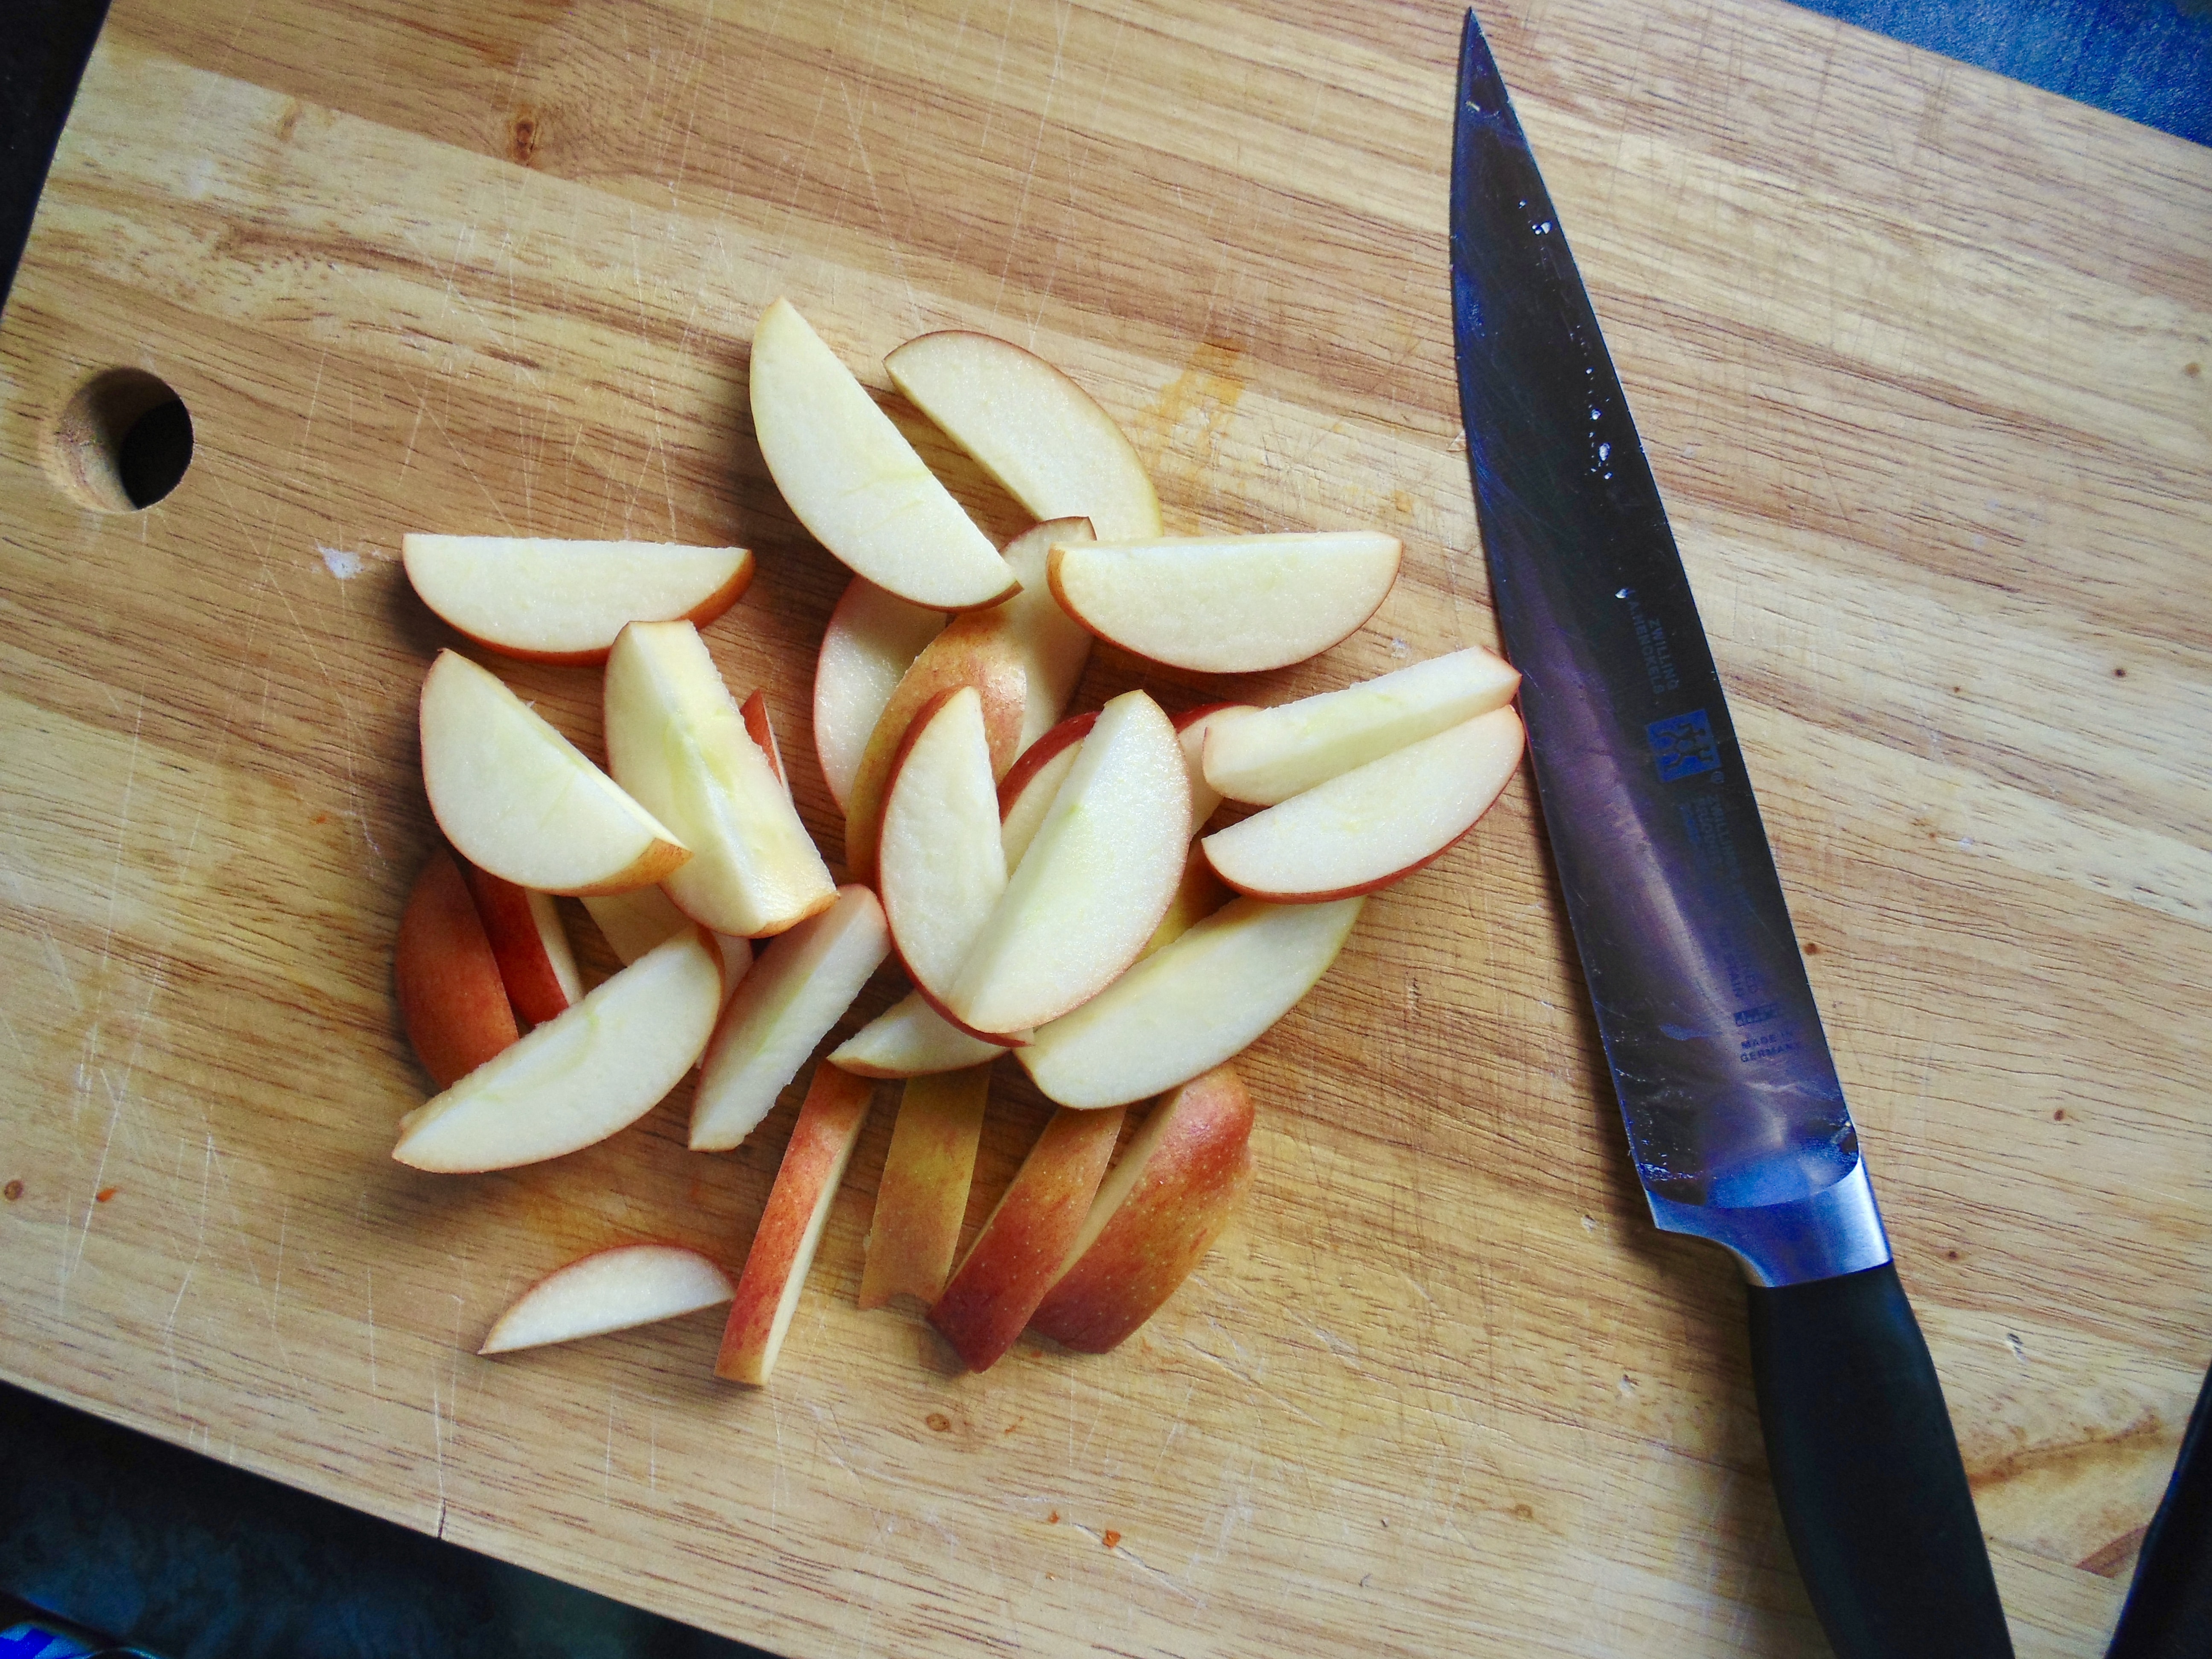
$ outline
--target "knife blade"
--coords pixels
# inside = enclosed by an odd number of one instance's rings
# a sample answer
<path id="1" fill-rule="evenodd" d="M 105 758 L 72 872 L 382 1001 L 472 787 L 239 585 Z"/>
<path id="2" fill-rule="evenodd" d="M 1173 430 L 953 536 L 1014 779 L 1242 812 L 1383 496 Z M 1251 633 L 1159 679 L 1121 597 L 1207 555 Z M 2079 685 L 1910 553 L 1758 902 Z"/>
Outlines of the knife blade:
<path id="1" fill-rule="evenodd" d="M 1733 1252 L 1747 1279 L 1755 1393 L 1785 1527 L 1820 1621 L 1844 1657 L 2010 1655 L 2006 1626 L 1939 1381 L 1901 1285 L 1802 957 L 1722 684 L 1654 478 L 1574 258 L 1474 13 L 1464 25 L 1455 130 L 1450 228 L 1454 317 L 1468 461 L 1500 631 L 1522 678 L 1521 705 L 1552 852 L 1638 1171 L 1658 1227 L 1711 1239 Z"/>

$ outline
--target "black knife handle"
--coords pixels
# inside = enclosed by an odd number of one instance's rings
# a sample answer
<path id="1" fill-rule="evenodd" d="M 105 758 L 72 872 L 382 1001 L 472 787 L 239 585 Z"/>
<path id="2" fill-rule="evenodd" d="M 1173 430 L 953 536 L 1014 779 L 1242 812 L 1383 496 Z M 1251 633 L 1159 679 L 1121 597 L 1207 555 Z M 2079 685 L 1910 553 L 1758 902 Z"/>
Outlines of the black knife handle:
<path id="1" fill-rule="evenodd" d="M 2013 1649 L 1960 1453 L 1929 1352 L 1892 1263 L 1810 1283 L 1748 1289 L 1753 1378 L 1768 1457 L 1785 1528 L 1813 1604 L 1839 1659 L 2010 1659 Z"/>

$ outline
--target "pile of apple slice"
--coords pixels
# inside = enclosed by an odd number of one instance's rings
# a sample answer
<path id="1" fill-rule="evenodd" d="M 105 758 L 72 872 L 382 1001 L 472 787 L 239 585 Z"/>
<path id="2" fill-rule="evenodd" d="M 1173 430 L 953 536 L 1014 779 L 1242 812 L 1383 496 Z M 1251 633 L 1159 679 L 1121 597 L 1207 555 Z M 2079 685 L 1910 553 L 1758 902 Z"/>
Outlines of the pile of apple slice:
<path id="1" fill-rule="evenodd" d="M 568 1264 L 530 1289 L 493 1328 L 483 1352 L 508 1352 L 731 1303 L 717 1373 L 757 1385 L 769 1376 L 879 1079 L 905 1079 L 868 1238 L 860 1306 L 913 1296 L 969 1367 L 988 1367 L 1028 1328 L 1086 1352 L 1112 1348 L 1152 1315 L 1208 1250 L 1252 1180 L 1253 1103 L 1230 1062 L 1326 973 L 1370 894 L 1438 856 L 1473 827 L 1519 763 L 1515 671 L 1475 647 L 1274 708 L 1218 702 L 1171 716 L 1142 690 L 1068 717 L 1095 637 L 1175 668 L 1224 674 L 1288 666 L 1347 638 L 1383 603 L 1400 567 L 1397 540 L 1363 530 L 1169 537 L 1136 451 L 1089 394 L 1032 354 L 978 333 L 926 334 L 885 360 L 896 387 L 1039 521 L 1001 550 L 981 532 L 853 374 L 787 301 L 760 318 L 750 365 L 753 422 L 769 470 L 796 517 L 854 576 L 826 627 L 811 693 L 815 750 L 845 824 L 842 887 L 796 811 L 763 689 L 734 697 L 699 631 L 743 595 L 754 564 L 744 550 L 410 534 L 404 561 L 418 595 L 469 641 L 495 654 L 604 669 L 605 769 L 471 657 L 442 651 L 422 688 L 425 789 L 444 837 L 406 906 L 394 966 L 410 1040 L 441 1092 L 403 1119 L 396 1158 L 425 1171 L 484 1171 L 564 1155 L 633 1124 L 697 1067 L 689 1142 L 699 1152 L 736 1148 L 763 1120 L 890 957 L 913 988 L 817 1062 L 741 1274 L 674 1244 L 623 1245 Z M 995 1060 L 1010 1052 L 1057 1110 L 964 1255 L 958 1248 Z M 553 895 L 579 897 L 623 967 L 586 993 Z M 1256 810 L 1208 831 L 1224 800 Z"/>

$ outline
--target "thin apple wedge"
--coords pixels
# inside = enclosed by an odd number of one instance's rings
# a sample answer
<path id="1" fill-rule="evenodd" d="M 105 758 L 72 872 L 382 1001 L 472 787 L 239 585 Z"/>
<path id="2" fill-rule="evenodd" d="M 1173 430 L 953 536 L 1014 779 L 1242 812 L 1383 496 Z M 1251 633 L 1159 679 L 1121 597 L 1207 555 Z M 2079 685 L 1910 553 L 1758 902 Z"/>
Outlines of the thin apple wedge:
<path id="1" fill-rule="evenodd" d="M 500 973 L 516 1015 L 534 1025 L 551 1020 L 585 994 L 573 950 L 555 902 L 550 896 L 525 889 L 471 865 L 462 872 L 499 965 Z"/>
<path id="2" fill-rule="evenodd" d="M 652 886 L 616 895 L 586 896 L 581 901 L 618 958 L 627 966 L 670 937 L 694 925 L 659 886 Z"/>
<path id="3" fill-rule="evenodd" d="M 532 1285 L 495 1323 L 477 1352 L 489 1356 L 624 1330 L 690 1314 L 730 1301 L 734 1289 L 722 1268 L 696 1249 L 668 1244 L 642 1243 L 607 1248 L 572 1261 Z"/>
<path id="4" fill-rule="evenodd" d="M 690 860 L 686 845 L 489 672 L 452 650 L 441 651 L 425 678 L 420 704 L 421 751 L 427 794 L 440 827 L 461 856 L 520 886 L 544 892 L 578 895 L 618 892 L 658 882 Z"/>
<path id="5" fill-rule="evenodd" d="M 1023 585 L 1022 590 L 994 612 L 1012 633 L 1027 677 L 1021 747 L 1031 745 L 1058 721 L 1080 681 L 1091 652 L 1092 635 L 1066 614 L 1051 592 L 1048 577 L 1049 556 L 1054 546 L 1090 542 L 1095 532 L 1085 519 L 1064 519 L 1041 523 L 1008 544 L 1003 556 Z"/>
<path id="6" fill-rule="evenodd" d="M 772 775 L 788 797 L 792 795 L 792 786 L 783 763 L 779 744 L 775 733 L 764 690 L 755 689 L 739 708 L 743 724 L 768 763 Z"/>
<path id="7" fill-rule="evenodd" d="M 1153 1316 L 1212 1248 L 1250 1187 L 1255 1170 L 1249 1142 L 1255 1117 L 1250 1098 L 1236 1072 L 1224 1065 L 1182 1085 L 1155 1106 L 1100 1188 L 1064 1269 L 1030 1319 L 1030 1328 L 1078 1352 L 1097 1353 L 1112 1349 Z"/>
<path id="8" fill-rule="evenodd" d="M 984 1066 L 1029 1036 L 1027 1032 L 1015 1033 L 1001 1042 L 988 1042 L 965 1031 L 945 1018 L 918 991 L 913 991 L 831 1052 L 830 1058 L 842 1068 L 875 1079 L 902 1079 Z"/>
<path id="9" fill-rule="evenodd" d="M 1119 1109 L 1107 1111 L 1059 1111 L 1054 1114 L 927 1316 L 970 1370 L 987 1370 L 1012 1346 L 1066 1262 L 1111 1158 L 1124 1114 Z"/>
<path id="10" fill-rule="evenodd" d="M 466 1173 L 518 1166 L 564 1155 L 605 1139 L 649 1112 L 698 1060 L 713 1030 L 722 993 L 722 959 L 704 929 L 692 928 L 663 944 L 403 1119 L 394 1158 L 416 1169 L 444 1173 Z"/>
<path id="11" fill-rule="evenodd" d="M 1006 865 L 1000 832 L 998 797 L 978 692 L 965 686 L 939 694 L 916 717 L 900 750 L 886 796 L 878 854 L 878 886 L 894 947 L 918 990 L 940 1004 L 1006 886 Z"/>
<path id="12" fill-rule="evenodd" d="M 520 1033 L 498 961 L 482 918 L 454 857 L 442 847 L 434 849 L 418 876 L 403 913 L 394 954 L 395 988 L 409 1038 L 419 1060 L 442 1090 L 516 1042 Z"/>
<path id="13" fill-rule="evenodd" d="M 704 1059 L 690 1125 L 690 1145 L 694 1151 L 725 1151 L 738 1146 L 773 1108 L 777 1097 L 889 954 L 890 941 L 882 908 L 872 890 L 849 884 L 838 890 L 835 904 L 775 940 L 754 963 L 716 1025 Z"/>
<path id="14" fill-rule="evenodd" d="M 718 1376 L 756 1386 L 765 1385 L 778 1358 L 838 1190 L 857 1143 L 872 1101 L 873 1085 L 825 1062 L 816 1069 L 735 1291 L 715 1365 Z"/>
<path id="15" fill-rule="evenodd" d="M 1522 727 L 1513 709 L 1500 707 L 1343 774 L 1205 838 L 1201 844 L 1213 869 L 1229 885 L 1247 895 L 1286 903 L 1320 902 L 1367 893 L 1401 879 L 1440 855 L 1471 830 L 1512 776 L 1522 751 Z"/>
<path id="16" fill-rule="evenodd" d="M 1102 991 L 1137 957 L 1163 917 L 1182 874 L 1189 827 L 1189 789 L 1182 753 L 1170 724 L 1151 697 L 1133 690 L 1106 704 L 955 980 L 944 1012 L 979 1036 L 1014 1032 L 1058 1017 Z"/>
<path id="17" fill-rule="evenodd" d="M 1205 775 L 1203 760 L 1210 735 L 1255 711 L 1249 704 L 1218 703 L 1188 710 L 1174 717 L 1173 722 L 1182 750 L 1192 792 L 1193 835 L 1200 833 L 1222 802 L 1223 795 Z"/>
<path id="18" fill-rule="evenodd" d="M 1521 676 L 1504 658 L 1474 646 L 1347 687 L 1214 724 L 1205 740 L 1203 764 L 1207 781 L 1228 799 L 1260 805 L 1273 805 L 1345 773 L 1512 702 Z"/>
<path id="19" fill-rule="evenodd" d="M 747 550 L 630 542 L 409 533 L 403 538 L 401 558 L 411 584 L 427 605 L 456 630 L 483 647 L 517 658 L 556 664 L 596 665 L 604 662 L 619 630 L 630 621 L 687 620 L 702 625 L 721 614 L 744 593 L 754 574 L 754 558 Z"/>
<path id="20" fill-rule="evenodd" d="M 663 882 L 669 896 L 690 917 L 719 933 L 754 938 L 781 933 L 834 902 L 836 886 L 763 746 L 755 739 L 695 627 L 681 623 L 632 623 L 623 630 L 608 659 L 605 680 L 605 728 L 611 764 L 617 781 L 681 834 L 694 856 Z"/>
<path id="21" fill-rule="evenodd" d="M 833 611 L 818 653 L 813 692 L 813 735 L 821 770 L 839 810 L 845 810 L 866 747 L 899 682 L 925 647 L 946 628 L 945 613 L 910 604 L 855 576 Z"/>
<path id="22" fill-rule="evenodd" d="M 1159 951 L 1234 900 L 1237 896 L 1214 872 L 1200 844 L 1194 841 L 1188 851 L 1182 873 L 1164 915 L 1140 954 L 1139 960 Z"/>
<path id="23" fill-rule="evenodd" d="M 1292 1007 L 1333 963 L 1359 914 L 1364 898 L 1288 907 L 1244 897 L 1231 903 L 1135 965 L 1104 992 L 1064 1018 L 1040 1027 L 1018 1056 L 1046 1097 L 1066 1107 L 1093 1109 L 1129 1104 L 1184 1083 L 1242 1052 Z"/>
<path id="24" fill-rule="evenodd" d="M 981 1136 L 988 1091 L 989 1067 L 983 1066 L 949 1073 L 914 1077 L 906 1083 L 878 1189 L 857 1304 L 862 1310 L 884 1306 L 896 1295 L 910 1294 L 930 1304 L 941 1294 L 954 1264 Z"/>
<path id="25" fill-rule="evenodd" d="M 750 368 L 750 404 L 756 434 L 771 476 L 794 514 L 823 546 L 860 575 L 911 603 L 949 611 L 995 605 L 1018 586 L 1006 563 L 845 365 L 787 300 L 778 299 L 762 313 L 754 335 Z"/>
<path id="26" fill-rule="evenodd" d="M 1109 538 L 1139 538 L 1160 534 L 1158 499 L 1133 447 L 1104 409 L 1061 370 L 1018 346 L 981 333 L 946 330 L 911 339 L 889 355 L 884 365 L 899 390 L 1030 512 L 1042 519 L 1086 515 Z"/>
<path id="27" fill-rule="evenodd" d="M 1002 847 L 1008 870 L 1017 867 L 1049 810 L 1060 787 L 1079 757 L 1080 743 L 1097 720 L 1096 711 L 1073 716 L 1059 723 L 1030 744 L 1006 774 L 999 788 Z"/>
<path id="28" fill-rule="evenodd" d="M 1053 549 L 1049 569 L 1052 589 L 1066 613 L 1098 636 L 1154 661 L 1204 672 L 1245 672 L 1283 667 L 1315 655 L 1352 635 L 1381 605 L 1395 581 L 1402 550 L 1396 538 L 1376 532 L 1340 532 L 1183 537 L 1062 545 Z"/>

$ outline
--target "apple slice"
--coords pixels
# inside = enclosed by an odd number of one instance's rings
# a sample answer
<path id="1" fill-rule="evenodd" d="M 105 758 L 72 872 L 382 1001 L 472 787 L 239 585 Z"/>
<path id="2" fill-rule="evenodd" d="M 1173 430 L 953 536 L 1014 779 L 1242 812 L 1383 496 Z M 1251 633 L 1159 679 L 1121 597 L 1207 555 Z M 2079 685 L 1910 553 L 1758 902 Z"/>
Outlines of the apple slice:
<path id="1" fill-rule="evenodd" d="M 859 1139 L 872 1101 L 873 1085 L 827 1063 L 817 1066 L 788 1143 L 733 1297 L 715 1368 L 718 1376 L 728 1380 L 764 1386 L 777 1359 L 838 1189 Z"/>
<path id="2" fill-rule="evenodd" d="M 419 1170 L 461 1174 L 512 1167 L 561 1156 L 607 1138 L 650 1111 L 698 1060 L 714 1028 L 722 992 L 722 961 L 704 929 L 690 928 L 607 980 L 561 1016 L 544 1024 L 404 1119 L 394 1158 Z"/>
<path id="3" fill-rule="evenodd" d="M 839 1066 L 871 1078 L 906 1078 L 983 1066 L 1006 1051 L 1012 1042 L 991 1042 L 961 1030 L 946 1019 L 915 990 L 857 1032 L 829 1056 Z M 1029 1033 L 1014 1034 L 1025 1042 Z"/>
<path id="4" fill-rule="evenodd" d="M 1227 798 L 1259 805 L 1273 805 L 1350 770 L 1512 702 L 1520 674 L 1500 656 L 1474 646 L 1348 687 L 1253 713 L 1250 718 L 1216 723 L 1206 738 L 1203 764 L 1207 780 Z"/>
<path id="5" fill-rule="evenodd" d="M 1052 589 L 1066 611 L 1095 635 L 1158 662 L 1205 672 L 1243 672 L 1282 667 L 1313 656 L 1351 635 L 1378 609 L 1395 581 L 1401 551 L 1398 539 L 1376 532 L 1202 536 L 1066 544 L 1053 549 L 1049 569 Z"/>
<path id="6" fill-rule="evenodd" d="M 995 605 L 1018 586 L 1005 562 L 856 379 L 787 300 L 777 299 L 760 317 L 754 337 L 750 366 L 750 403 L 756 435 L 770 474 L 796 517 L 824 547 L 859 574 L 912 603 L 949 611 Z"/>
<path id="7" fill-rule="evenodd" d="M 1000 836 L 1008 869 L 1017 867 L 1048 811 L 1060 787 L 1078 758 L 1080 744 L 1098 718 L 1095 711 L 1073 716 L 1057 724 L 1028 746 L 1000 785 Z"/>
<path id="8" fill-rule="evenodd" d="M 862 754 L 846 805 L 845 854 L 852 879 L 872 883 L 884 798 L 900 747 L 916 715 L 939 693 L 972 684 L 981 695 L 994 776 L 1004 776 L 1017 757 L 1024 719 L 1026 678 L 1019 643 L 998 611 L 957 618 L 918 655 L 890 697 Z"/>
<path id="9" fill-rule="evenodd" d="M 883 911 L 874 894 L 863 886 L 839 888 L 833 907 L 781 935 L 762 953 L 723 1012 L 705 1055 L 690 1124 L 690 1146 L 699 1152 L 736 1148 L 773 1108 L 777 1097 L 890 953 L 890 938 Z"/>
<path id="10" fill-rule="evenodd" d="M 534 1025 L 553 1018 L 585 994 L 574 953 L 555 902 L 550 896 L 523 888 L 471 865 L 461 871 L 483 922 L 515 1015 Z"/>
<path id="11" fill-rule="evenodd" d="M 1084 1229 L 1092 1199 L 1104 1176 L 1121 1126 L 1122 1109 L 1102 1111 L 1058 1110 L 1044 1130 L 927 1316 L 972 1370 L 986 1370 L 1011 1347 L 1071 1256 L 1071 1248 Z"/>
<path id="12" fill-rule="evenodd" d="M 1133 1103 L 1186 1082 L 1243 1050 L 1301 999 L 1335 959 L 1358 915 L 1364 897 L 1314 905 L 1283 906 L 1245 897 L 1231 903 L 1139 963 L 1100 995 L 1064 1018 L 1038 1028 L 1018 1056 L 1045 1096 L 1065 1107 L 1102 1108 Z"/>
<path id="13" fill-rule="evenodd" d="M 672 935 L 694 925 L 658 885 L 614 895 L 594 895 L 581 901 L 618 958 L 627 966 Z"/>
<path id="14" fill-rule="evenodd" d="M 818 654 L 813 692 L 813 734 L 821 770 L 840 811 L 845 810 L 863 752 L 896 685 L 922 650 L 945 629 L 948 618 L 942 611 L 914 605 L 855 576 L 832 611 Z"/>
<path id="15" fill-rule="evenodd" d="M 1092 541 L 1094 530 L 1087 519 L 1059 519 L 1039 524 L 1009 544 L 1003 555 L 1024 587 L 995 612 L 1012 633 L 1027 676 L 1024 716 L 1019 746 L 1026 748 L 1042 736 L 1060 718 L 1081 679 L 1091 650 L 1092 635 L 1064 611 L 1049 589 L 1048 557 L 1054 546 Z"/>
<path id="16" fill-rule="evenodd" d="M 679 868 L 691 855 L 684 843 L 489 672 L 451 649 L 441 651 L 425 678 L 420 705 L 420 741 L 426 788 L 434 815 L 453 848 L 468 860 L 526 889 L 574 895 L 617 892 L 655 883 Z"/>
<path id="17" fill-rule="evenodd" d="M 1358 767 L 1205 838 L 1201 844 L 1217 874 L 1239 892 L 1281 902 L 1316 902 L 1364 894 L 1396 881 L 1439 856 L 1472 828 L 1516 770 L 1522 748 L 1522 725 L 1511 708 L 1499 708 Z"/>
<path id="18" fill-rule="evenodd" d="M 1162 919 L 1143 949 L 1139 961 L 1165 947 L 1200 922 L 1232 902 L 1237 896 L 1213 871 L 1200 845 L 1194 842 L 1188 848 L 1182 875 Z"/>
<path id="19" fill-rule="evenodd" d="M 962 330 L 921 335 L 895 349 L 884 362 L 895 386 L 1030 512 L 1042 519 L 1087 515 L 1103 535 L 1116 539 L 1158 537 L 1162 527 L 1158 497 L 1133 447 L 1105 410 L 1061 370 L 1021 348 L 987 335 Z"/>
<path id="20" fill-rule="evenodd" d="M 965 685 L 938 695 L 916 717 L 902 747 L 886 796 L 878 857 L 880 894 L 895 950 L 918 990 L 941 1003 L 1006 884 L 1006 865 L 1000 834 L 998 799 L 978 692 Z"/>
<path id="21" fill-rule="evenodd" d="M 1238 1074 L 1224 1065 L 1194 1079 L 1156 1105 L 1100 1188 L 1064 1270 L 1030 1319 L 1030 1328 L 1079 1352 L 1104 1352 L 1118 1345 L 1156 1313 L 1210 1249 L 1250 1188 L 1255 1168 L 1249 1143 L 1255 1112 Z"/>
<path id="22" fill-rule="evenodd" d="M 1200 833 L 1219 805 L 1224 796 L 1206 778 L 1202 763 L 1209 734 L 1253 711 L 1250 705 L 1218 702 L 1188 710 L 1174 717 L 1173 721 L 1183 754 L 1192 793 L 1193 834 Z"/>
<path id="23" fill-rule="evenodd" d="M 1170 721 L 1147 695 L 1132 690 L 1106 704 L 945 1000 L 950 1018 L 981 1035 L 1012 1033 L 1055 1018 L 1096 995 L 1134 960 L 1164 915 L 1182 871 L 1189 824 L 1189 790 L 1181 751 Z"/>
<path id="24" fill-rule="evenodd" d="M 754 574 L 754 556 L 744 549 L 696 547 L 649 543 L 409 533 L 403 537 L 402 562 L 415 591 L 432 611 L 471 641 L 509 656 L 554 664 L 596 665 L 604 662 L 620 629 L 632 620 L 712 622 L 743 595 Z"/>
<path id="25" fill-rule="evenodd" d="M 775 780 L 788 798 L 792 793 L 792 787 L 781 759 L 780 747 L 774 732 L 764 691 L 757 688 L 740 706 L 740 717 L 748 734 L 762 751 Z"/>
<path id="26" fill-rule="evenodd" d="M 413 885 L 401 920 L 394 956 L 395 988 L 410 1042 L 424 1068 L 443 1090 L 518 1041 L 520 1030 L 488 933 L 454 857 L 442 847 L 434 848 Z"/>
<path id="27" fill-rule="evenodd" d="M 906 1083 L 878 1191 L 857 1303 L 861 1310 L 881 1307 L 899 1293 L 917 1296 L 925 1304 L 933 1303 L 944 1289 L 956 1258 L 982 1127 L 989 1081 L 988 1065 L 949 1073 L 914 1077 Z"/>
<path id="28" fill-rule="evenodd" d="M 623 629 L 607 660 L 605 684 L 606 741 L 614 776 L 643 804 L 672 824 L 693 848 L 693 857 L 663 882 L 669 896 L 687 915 L 719 933 L 753 938 L 781 933 L 835 902 L 835 884 L 763 745 L 754 740 L 696 629 L 688 623 L 632 623 Z"/>
<path id="29" fill-rule="evenodd" d="M 696 1250 L 669 1244 L 645 1243 L 608 1248 L 575 1260 L 534 1283 L 495 1322 L 478 1353 L 492 1355 L 623 1330 L 692 1313 L 731 1300 L 734 1289 L 723 1269 Z"/>

